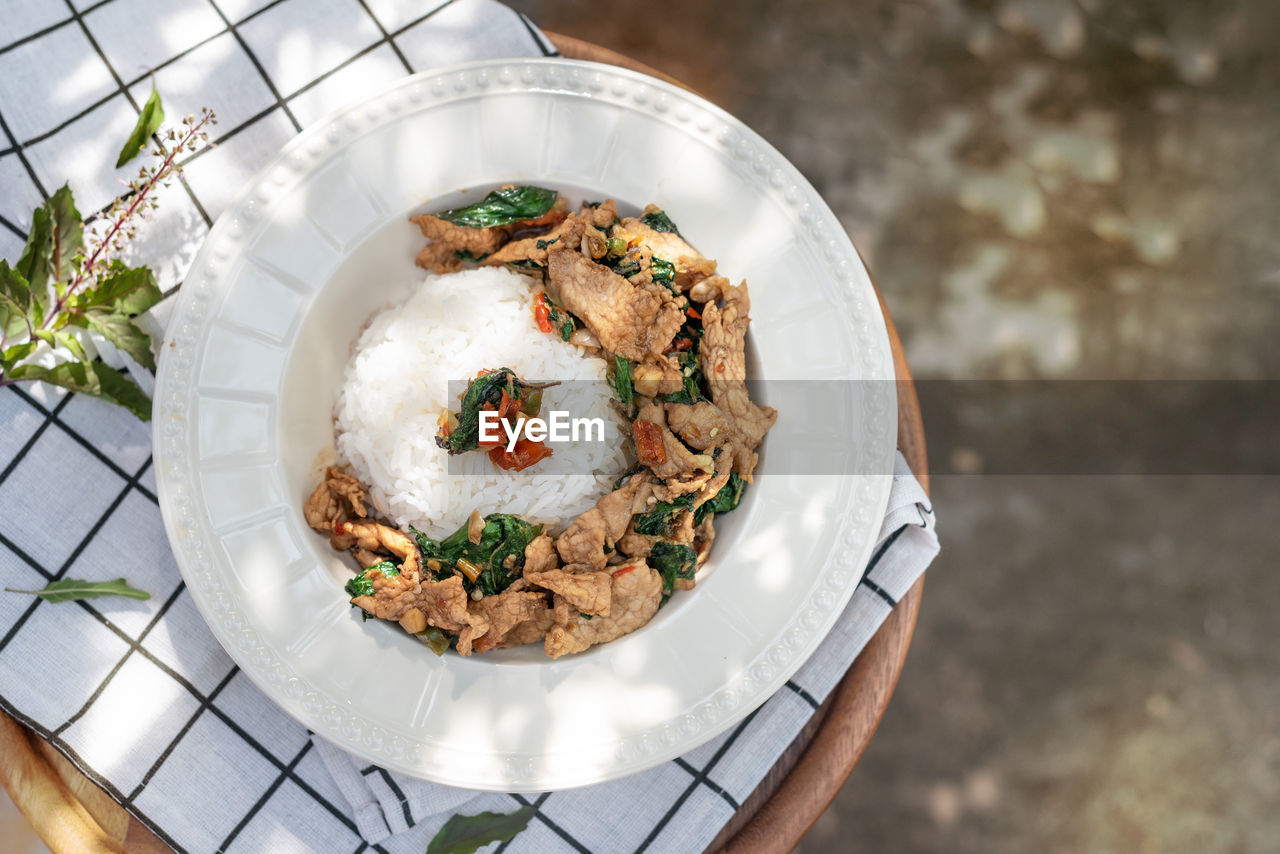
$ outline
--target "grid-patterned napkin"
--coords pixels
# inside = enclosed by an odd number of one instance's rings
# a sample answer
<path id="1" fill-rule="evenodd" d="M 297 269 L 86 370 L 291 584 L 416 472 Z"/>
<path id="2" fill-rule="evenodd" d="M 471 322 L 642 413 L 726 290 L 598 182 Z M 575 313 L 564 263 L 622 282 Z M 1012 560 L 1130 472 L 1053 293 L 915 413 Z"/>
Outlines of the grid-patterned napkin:
<path id="1" fill-rule="evenodd" d="M 45 386 L 0 388 L 0 586 L 34 590 L 59 577 L 108 580 L 122 575 L 153 595 L 147 602 L 114 598 L 51 605 L 21 594 L 0 593 L 0 706 L 43 736 L 175 848 L 188 850 L 421 852 L 448 815 L 538 805 L 538 817 L 506 850 L 692 850 L 707 845 L 843 674 L 852 659 L 937 552 L 932 511 L 902 460 L 873 565 L 832 634 L 786 688 L 731 731 L 674 762 L 615 783 L 539 796 L 482 795 L 399 778 L 317 740 L 261 694 L 227 657 L 198 616 L 172 560 L 156 503 L 148 428 L 121 409 Z M 17 257 L 33 207 L 69 177 L 82 212 L 100 209 L 120 190 L 109 168 L 155 77 L 171 117 L 209 105 L 219 114 L 218 147 L 188 164 L 185 178 L 162 195 L 160 212 L 134 251 L 175 289 L 205 234 L 242 182 L 298 130 L 341 104 L 414 70 L 483 57 L 544 55 L 555 50 L 526 19 L 492 0 L 427 3 L 387 0 L 9 0 L 0 47 L 0 257 Z"/>

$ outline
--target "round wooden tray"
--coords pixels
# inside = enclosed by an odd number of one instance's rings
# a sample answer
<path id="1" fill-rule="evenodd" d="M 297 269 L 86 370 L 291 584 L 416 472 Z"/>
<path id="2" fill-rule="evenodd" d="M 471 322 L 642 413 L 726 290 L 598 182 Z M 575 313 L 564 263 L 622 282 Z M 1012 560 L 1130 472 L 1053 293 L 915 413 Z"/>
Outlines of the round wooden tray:
<path id="1" fill-rule="evenodd" d="M 846 676 L 710 846 L 710 850 L 740 854 L 791 851 L 828 806 L 853 769 L 883 716 L 905 660 L 922 597 L 923 577 L 900 602 L 851 667 Z M 92 852 L 166 852 L 170 849 L 85 776 L 51 746 L 0 711 L 0 783 L 54 854 Z M 927 491 L 927 456 L 919 406 L 897 332 L 886 309 L 885 313 L 898 383 L 898 445 Z M 563 35 L 547 33 L 564 56 L 607 63 L 637 70 L 683 85 L 664 74 L 610 50 Z"/>

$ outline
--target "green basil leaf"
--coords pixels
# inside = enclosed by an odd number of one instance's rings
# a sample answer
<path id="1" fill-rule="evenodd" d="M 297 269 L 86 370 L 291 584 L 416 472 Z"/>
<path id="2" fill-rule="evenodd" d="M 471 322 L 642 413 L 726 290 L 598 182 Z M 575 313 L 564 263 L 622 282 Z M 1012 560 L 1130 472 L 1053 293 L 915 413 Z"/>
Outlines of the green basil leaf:
<path id="1" fill-rule="evenodd" d="M 44 292 L 50 282 L 50 257 L 53 225 L 50 213 L 45 205 L 35 209 L 32 216 L 32 223 L 23 252 L 17 264 L 17 271 L 28 283 L 31 292 L 36 293 Z"/>
<path id="2" fill-rule="evenodd" d="M 748 484 L 734 470 L 724 486 L 710 499 L 698 507 L 695 511 L 694 520 L 695 526 L 701 523 L 709 513 L 721 514 L 729 512 L 737 508 Z"/>
<path id="3" fill-rule="evenodd" d="M 664 541 L 660 541 L 654 544 L 648 557 L 649 565 L 661 574 L 663 585 L 663 596 L 660 605 L 665 603 L 672 593 L 676 579 L 691 579 L 695 577 L 697 568 L 697 554 L 690 546 Z"/>
<path id="4" fill-rule="evenodd" d="M 152 370 L 156 369 L 149 336 L 124 315 L 103 310 L 92 310 L 83 315 L 89 329 L 99 333 L 114 345 L 128 354 L 141 365 Z"/>
<path id="5" fill-rule="evenodd" d="M 81 361 L 86 361 L 88 357 L 81 343 L 75 336 L 68 332 L 56 332 L 54 336 L 55 341 L 60 344 L 73 354 L 75 358 Z"/>
<path id="6" fill-rule="evenodd" d="M 0 361 L 9 366 L 13 365 L 32 354 L 37 347 L 37 341 L 31 340 L 5 349 L 0 355 Z"/>
<path id="7" fill-rule="evenodd" d="M 120 152 L 114 168 L 118 169 L 138 155 L 150 137 L 159 127 L 165 116 L 159 94 L 153 86 L 151 93 L 141 111 L 135 126 Z"/>
<path id="8" fill-rule="evenodd" d="M 625 405 L 631 405 L 634 397 L 630 362 L 623 357 L 615 355 L 613 368 L 608 371 L 608 381 L 618 400 Z"/>
<path id="9" fill-rule="evenodd" d="M 10 267 L 6 261 L 0 259 L 0 332 L 6 337 L 16 336 L 28 329 L 30 305 L 30 292 L 27 281 L 20 272 Z"/>
<path id="10" fill-rule="evenodd" d="M 149 309 L 162 298 L 162 293 L 151 270 L 147 267 L 130 268 L 118 261 L 113 261 L 107 274 L 103 276 L 96 287 L 88 289 L 69 300 L 69 306 L 76 309 L 84 309 L 109 307 L 118 314 L 137 315 Z"/>
<path id="11" fill-rule="evenodd" d="M 671 536 L 674 532 L 676 523 L 680 516 L 681 512 L 691 508 L 696 495 L 689 493 L 672 502 L 658 502 L 646 512 L 635 516 L 633 523 L 636 532 L 641 534 L 659 536 Z"/>
<path id="12" fill-rule="evenodd" d="M 656 232 L 680 234 L 675 224 L 667 215 L 664 211 L 660 210 L 644 214 L 640 217 L 640 221 Z"/>
<path id="13" fill-rule="evenodd" d="M 453 815 L 429 843 L 426 854 L 471 854 L 483 846 L 491 843 L 508 841 L 527 827 L 536 812 L 532 806 L 525 806 L 512 813 L 485 812 L 471 816 Z"/>
<path id="14" fill-rule="evenodd" d="M 557 191 L 533 186 L 517 186 L 494 190 L 480 201 L 466 207 L 444 211 L 434 216 L 457 225 L 472 228 L 481 228 L 505 225 L 524 220 L 536 219 L 546 214 L 553 206 L 558 196 Z"/>
<path id="15" fill-rule="evenodd" d="M 8 375 L 11 380 L 38 380 L 124 406 L 142 421 L 149 421 L 151 416 L 151 402 L 136 384 L 119 372 L 104 364 L 84 362 L 65 362 L 49 368 L 38 365 L 23 365 L 16 368 Z"/>
<path id="16" fill-rule="evenodd" d="M 53 279 L 59 283 L 69 280 L 74 269 L 74 261 L 83 245 L 83 225 L 80 213 L 76 208 L 70 186 L 65 184 L 52 195 L 46 206 L 51 218 L 50 272 Z"/>
<path id="17" fill-rule="evenodd" d="M 8 592 L 36 595 L 50 602 L 62 602 L 107 596 L 121 596 L 141 600 L 150 599 L 150 593 L 130 587 L 125 578 L 118 578 L 112 581 L 92 582 L 73 579 L 65 579 L 54 581 L 39 590 L 24 590 L 5 588 Z"/>
<path id="18" fill-rule="evenodd" d="M 469 524 L 465 524 L 452 534 L 442 540 L 436 540 L 411 527 L 410 532 L 414 536 L 424 560 L 434 559 L 451 570 L 461 558 L 480 568 L 480 574 L 474 582 L 464 576 L 463 585 L 468 592 L 477 587 L 486 595 L 495 595 L 505 590 L 521 575 L 524 564 L 524 552 L 530 542 L 543 532 L 542 526 L 532 524 L 517 516 L 509 514 L 493 513 L 484 517 L 484 524 L 478 543 L 472 543 L 469 536 Z"/>

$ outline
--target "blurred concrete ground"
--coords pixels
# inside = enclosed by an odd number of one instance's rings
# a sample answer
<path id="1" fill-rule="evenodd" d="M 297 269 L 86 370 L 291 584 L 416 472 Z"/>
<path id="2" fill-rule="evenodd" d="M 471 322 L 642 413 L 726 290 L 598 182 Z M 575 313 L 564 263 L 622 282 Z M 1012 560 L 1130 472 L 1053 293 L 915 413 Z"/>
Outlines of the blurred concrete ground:
<path id="1" fill-rule="evenodd" d="M 834 207 L 875 274 L 920 377 L 1280 379 L 1280 3 L 1047 0 L 802 0 L 786 3 L 694 1 L 643 6 L 595 0 L 517 0 L 539 25 L 623 51 L 687 82 L 746 121 L 791 158 Z M 1035 434 L 1054 413 L 1041 408 L 1004 417 L 929 434 L 935 470 L 979 472 L 934 479 L 945 551 L 930 575 L 911 656 L 881 731 L 837 800 L 800 847 L 803 852 L 1272 852 L 1280 850 L 1280 478 L 983 476 L 981 448 L 1017 432 Z"/>

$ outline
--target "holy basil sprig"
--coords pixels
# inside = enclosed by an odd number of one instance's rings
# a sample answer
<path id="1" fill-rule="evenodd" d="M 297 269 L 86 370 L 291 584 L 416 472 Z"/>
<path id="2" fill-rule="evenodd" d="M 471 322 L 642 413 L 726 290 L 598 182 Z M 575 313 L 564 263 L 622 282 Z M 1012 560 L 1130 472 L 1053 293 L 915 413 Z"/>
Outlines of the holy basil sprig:
<path id="1" fill-rule="evenodd" d="M 473 816 L 453 815 L 429 843 L 426 854 L 471 854 L 483 846 L 496 842 L 508 841 L 527 827 L 536 812 L 532 806 L 525 806 L 511 813 L 484 812 Z"/>
<path id="2" fill-rule="evenodd" d="M 121 596 L 145 601 L 151 597 L 149 593 L 129 586 L 123 577 L 110 581 L 94 582 L 72 579 L 64 579 L 51 582 L 40 590 L 28 590 L 5 588 L 6 592 L 34 595 L 50 602 L 61 602 L 108 596 Z"/>
<path id="3" fill-rule="evenodd" d="M 41 381 L 122 405 L 144 421 L 150 418 L 151 402 L 136 384 L 123 373 L 95 359 L 99 346 L 110 344 L 147 369 L 156 368 L 149 337 L 135 321 L 163 296 L 152 272 L 146 266 L 131 267 L 117 259 L 156 204 L 155 193 L 180 169 L 179 156 L 195 154 L 208 141 L 206 127 L 217 122 L 210 111 L 183 119 L 181 128 L 154 137 L 165 114 L 154 89 L 118 159 L 119 166 L 134 158 L 150 137 L 164 140 L 153 153 L 162 160 L 155 166 L 141 168 L 127 191 L 100 214 L 84 222 L 68 185 L 62 187 L 33 212 L 29 234 L 17 263 L 0 260 L 0 387 L 24 381 Z"/>

